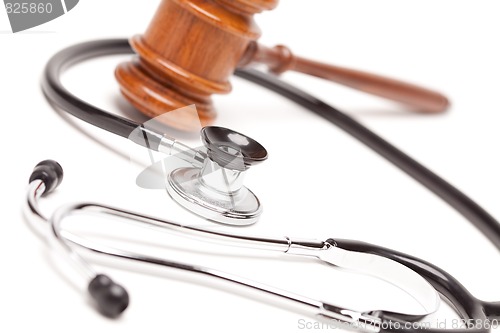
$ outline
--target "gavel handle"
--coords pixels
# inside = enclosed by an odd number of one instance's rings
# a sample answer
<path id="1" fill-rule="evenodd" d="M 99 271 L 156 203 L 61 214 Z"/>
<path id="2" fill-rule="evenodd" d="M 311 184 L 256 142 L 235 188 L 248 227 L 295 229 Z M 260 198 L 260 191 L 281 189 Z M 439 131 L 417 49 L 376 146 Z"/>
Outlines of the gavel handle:
<path id="1" fill-rule="evenodd" d="M 291 70 L 325 79 L 374 95 L 396 101 L 409 106 L 416 111 L 431 113 L 437 113 L 445 111 L 450 104 L 447 98 L 443 95 L 437 92 L 411 84 L 393 79 L 365 72 L 322 63 L 295 56 L 286 46 L 280 45 L 270 48 L 252 41 L 239 64 L 240 68 L 251 63 L 259 63 L 267 65 L 272 72 L 276 74 L 280 74 L 286 71 Z"/>

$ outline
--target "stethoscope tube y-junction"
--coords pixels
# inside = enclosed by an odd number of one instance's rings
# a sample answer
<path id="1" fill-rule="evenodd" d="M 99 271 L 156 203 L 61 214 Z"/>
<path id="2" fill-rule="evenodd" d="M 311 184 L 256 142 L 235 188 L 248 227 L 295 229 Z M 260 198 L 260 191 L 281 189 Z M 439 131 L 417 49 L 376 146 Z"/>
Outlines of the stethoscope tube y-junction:
<path id="1" fill-rule="evenodd" d="M 482 232 L 496 247 L 500 250 L 500 226 L 496 220 L 480 206 L 464 194 L 428 169 L 353 119 L 324 102 L 297 88 L 285 83 L 270 75 L 258 71 L 245 69 L 236 71 L 236 75 L 270 89 L 308 109 L 331 122 L 356 138 L 397 166 L 440 197 L 458 211 Z M 140 125 L 127 119 L 109 113 L 85 102 L 70 93 L 61 83 L 60 76 L 65 67 L 82 60 L 105 55 L 134 53 L 127 40 L 122 39 L 89 42 L 76 45 L 61 51 L 50 60 L 46 68 L 43 83 L 43 89 L 48 99 L 72 115 L 103 129 L 124 137 L 129 137 Z M 398 261 L 411 268 L 423 276 L 455 306 L 462 318 L 469 319 L 484 320 L 498 318 L 500 314 L 500 303 L 496 302 L 487 303 L 476 299 L 456 280 L 440 268 L 414 257 L 376 246 L 350 241 L 335 241 L 345 247 L 376 254 Z M 164 133 L 147 132 L 147 136 L 152 139 L 147 148 L 156 150 Z M 136 143 L 145 144 L 142 135 Z M 467 332 L 476 331 L 472 326 Z M 477 329 L 482 332 L 489 329 Z M 425 330 L 432 332 L 439 330 Z"/>

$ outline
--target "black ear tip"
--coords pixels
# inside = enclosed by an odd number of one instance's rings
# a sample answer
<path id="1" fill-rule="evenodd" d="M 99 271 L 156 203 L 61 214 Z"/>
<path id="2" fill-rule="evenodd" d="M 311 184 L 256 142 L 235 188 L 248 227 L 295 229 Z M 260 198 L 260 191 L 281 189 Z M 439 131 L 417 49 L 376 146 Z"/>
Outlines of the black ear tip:
<path id="1" fill-rule="evenodd" d="M 89 283 L 88 290 L 95 302 L 100 312 L 107 317 L 112 318 L 118 317 L 129 305 L 129 296 L 126 290 L 121 286 L 112 281 L 110 278 L 105 275 L 98 275 Z"/>
<path id="2" fill-rule="evenodd" d="M 44 160 L 36 165 L 30 177 L 29 181 L 30 183 L 35 180 L 40 180 L 44 182 L 46 189 L 44 193 L 48 193 L 52 191 L 59 186 L 63 179 L 63 170 L 60 164 L 53 160 Z"/>
<path id="3" fill-rule="evenodd" d="M 334 240 L 336 239 L 330 238 L 325 241 L 325 242 L 331 245 L 332 246 L 337 246 L 337 242 Z"/>

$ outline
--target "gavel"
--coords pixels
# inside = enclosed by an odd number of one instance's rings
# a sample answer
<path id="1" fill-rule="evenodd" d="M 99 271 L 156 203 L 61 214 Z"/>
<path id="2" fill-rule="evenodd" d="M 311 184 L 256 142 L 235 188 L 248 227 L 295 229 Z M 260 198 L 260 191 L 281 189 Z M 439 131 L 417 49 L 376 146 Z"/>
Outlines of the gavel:
<path id="1" fill-rule="evenodd" d="M 437 113 L 445 111 L 449 105 L 448 99 L 438 92 L 397 80 L 355 70 L 313 61 L 296 56 L 285 46 L 280 45 L 270 48 L 258 43 L 261 32 L 254 20 L 254 15 L 265 10 L 273 10 L 277 5 L 279 0 L 163 0 L 147 30 L 143 35 L 131 38 L 130 42 L 138 56 L 135 60 L 118 65 L 115 73 L 122 93 L 129 102 L 145 115 L 153 118 L 166 112 L 195 104 L 202 125 L 209 125 L 216 119 L 216 112 L 211 98 L 211 94 L 225 94 L 231 91 L 230 77 L 236 68 L 260 64 L 267 65 L 271 72 L 278 74 L 291 70 L 326 79 L 365 92 L 405 104 L 412 110 L 429 113 Z M 187 128 L 191 119 L 177 119 L 172 125 L 179 128 Z"/>

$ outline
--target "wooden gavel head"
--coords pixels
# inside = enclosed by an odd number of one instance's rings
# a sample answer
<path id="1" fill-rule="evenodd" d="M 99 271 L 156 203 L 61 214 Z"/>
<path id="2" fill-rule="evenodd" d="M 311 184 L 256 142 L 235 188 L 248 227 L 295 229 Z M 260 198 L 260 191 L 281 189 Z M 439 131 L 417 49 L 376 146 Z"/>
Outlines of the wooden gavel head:
<path id="1" fill-rule="evenodd" d="M 231 89 L 229 78 L 237 67 L 257 63 L 266 64 L 276 75 L 290 69 L 330 80 L 360 90 L 404 103 L 419 111 L 432 112 L 440 112 L 445 110 L 449 104 L 447 98 L 438 93 L 406 83 L 372 74 L 316 62 L 294 56 L 290 50 L 283 46 L 268 48 L 257 43 L 261 33 L 253 18 L 255 14 L 275 8 L 279 0 L 163 0 L 150 25 L 143 35 L 133 37 L 130 42 L 139 57 L 132 61 L 120 64 L 115 73 L 123 94 L 128 101 L 144 114 L 152 118 L 173 110 L 195 103 L 198 114 L 197 119 L 190 119 L 191 115 L 176 116 L 170 125 L 182 129 L 189 130 L 200 123 L 204 126 L 212 123 L 217 116 L 210 95 L 230 93 Z"/>
<path id="2" fill-rule="evenodd" d="M 192 104 L 196 105 L 200 121 L 205 125 L 212 123 L 216 115 L 210 95 L 230 93 L 231 89 L 229 78 L 234 71 L 250 43 L 258 39 L 261 33 L 252 16 L 264 10 L 272 10 L 277 4 L 278 0 L 163 0 L 149 27 L 142 36 L 136 36 L 131 39 L 131 44 L 139 58 L 131 62 L 120 64 L 116 71 L 116 76 L 124 96 L 141 112 L 151 117 Z M 176 119 L 175 127 L 190 127 L 190 119 Z"/>

